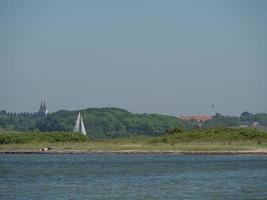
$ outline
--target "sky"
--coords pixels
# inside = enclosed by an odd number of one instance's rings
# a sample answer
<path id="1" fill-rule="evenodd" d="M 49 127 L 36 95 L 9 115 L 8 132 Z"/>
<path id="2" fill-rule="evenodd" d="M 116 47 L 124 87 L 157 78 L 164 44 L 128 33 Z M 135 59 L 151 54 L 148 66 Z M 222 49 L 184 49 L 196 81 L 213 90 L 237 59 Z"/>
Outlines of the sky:
<path id="1" fill-rule="evenodd" d="M 10 112 L 33 112 L 38 111 L 41 100 L 46 101 L 49 112 L 53 112 L 61 109 L 73 110 L 91 107 L 119 107 L 135 113 L 158 113 L 177 116 L 181 115 L 210 114 L 217 112 L 226 115 L 239 115 L 244 111 L 255 113 L 267 111 L 267 1 L 263 0 L 149 0 L 14 0 L 0 0 L 0 110 L 6 110 Z"/>

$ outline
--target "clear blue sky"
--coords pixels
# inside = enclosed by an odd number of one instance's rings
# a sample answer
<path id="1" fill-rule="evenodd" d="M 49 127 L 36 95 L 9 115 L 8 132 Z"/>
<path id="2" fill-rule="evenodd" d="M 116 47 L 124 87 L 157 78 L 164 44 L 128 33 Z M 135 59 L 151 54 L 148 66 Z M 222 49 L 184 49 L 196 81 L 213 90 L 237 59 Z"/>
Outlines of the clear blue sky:
<path id="1" fill-rule="evenodd" d="M 267 0 L 245 0 L 186 0 L 182 1 L 174 0 L 159 1 L 153 0 L 119 0 L 98 0 L 92 1 L 71 0 L 0 0 L 0 109 L 15 112 L 28 111 L 32 112 L 38 109 L 41 100 L 46 100 L 49 111 L 55 111 L 61 109 L 79 109 L 89 107 L 101 107 L 112 106 L 124 108 L 130 111 L 140 113 L 158 113 L 174 115 L 199 114 L 212 114 L 211 104 L 215 105 L 214 111 L 231 115 L 239 115 L 242 111 L 259 112 L 267 112 Z"/>

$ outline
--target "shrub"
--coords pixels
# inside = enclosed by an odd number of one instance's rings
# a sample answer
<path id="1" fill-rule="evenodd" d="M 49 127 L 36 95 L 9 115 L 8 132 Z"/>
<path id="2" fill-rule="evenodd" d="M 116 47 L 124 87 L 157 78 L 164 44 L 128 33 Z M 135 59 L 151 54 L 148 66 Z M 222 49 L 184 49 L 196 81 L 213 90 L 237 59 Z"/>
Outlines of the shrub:
<path id="1" fill-rule="evenodd" d="M 40 132 L 18 132 L 14 133 L 1 133 L 0 136 L 0 144 L 20 143 L 40 142 L 80 142 L 87 141 L 88 137 L 79 133 L 67 132 Z"/>
<path id="2" fill-rule="evenodd" d="M 191 131 L 187 131 L 183 132 L 178 129 L 177 130 L 173 129 L 173 131 L 169 131 L 164 135 L 157 138 L 157 140 L 154 140 L 153 143 L 160 142 L 168 143 L 189 142 L 195 141 L 198 142 L 224 142 L 228 143 L 229 142 L 242 141 L 246 140 L 247 141 L 252 140 L 259 143 L 266 142 L 267 140 L 267 133 L 265 132 L 257 131 L 256 129 L 246 128 L 239 129 L 223 128 L 217 128 L 199 129 L 199 128 Z"/>

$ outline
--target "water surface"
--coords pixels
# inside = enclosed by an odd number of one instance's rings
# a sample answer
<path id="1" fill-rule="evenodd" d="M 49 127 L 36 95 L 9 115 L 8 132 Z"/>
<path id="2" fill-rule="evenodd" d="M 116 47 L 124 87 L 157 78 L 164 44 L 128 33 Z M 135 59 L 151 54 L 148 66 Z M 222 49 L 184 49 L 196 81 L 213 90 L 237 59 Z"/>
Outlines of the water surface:
<path id="1" fill-rule="evenodd" d="M 23 199 L 27 200 L 34 199 L 73 199 L 77 200 L 82 199 L 97 199 L 101 200 L 108 199 L 159 199 L 163 200 L 174 199 L 267 199 L 267 156 L 254 155 L 230 156 L 193 156 L 171 155 L 143 155 L 137 154 L 129 155 L 117 154 L 108 154 L 92 155 L 88 154 L 40 155 L 0 155 L 0 199 Z"/>

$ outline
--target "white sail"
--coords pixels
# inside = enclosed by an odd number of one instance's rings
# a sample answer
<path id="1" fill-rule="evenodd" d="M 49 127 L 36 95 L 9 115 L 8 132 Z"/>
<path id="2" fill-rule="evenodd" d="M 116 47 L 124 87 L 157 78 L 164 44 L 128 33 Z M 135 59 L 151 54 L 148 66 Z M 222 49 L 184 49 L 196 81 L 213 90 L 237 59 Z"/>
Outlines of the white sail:
<path id="1" fill-rule="evenodd" d="M 84 135 L 86 135 L 86 131 L 84 125 L 82 117 L 80 119 L 80 132 Z"/>
<path id="2" fill-rule="evenodd" d="M 79 112 L 75 125 L 73 131 L 75 132 L 79 132 L 83 134 L 84 135 L 86 135 L 86 131 L 84 125 L 83 120 L 80 114 L 80 112 Z"/>
<path id="3" fill-rule="evenodd" d="M 79 132 L 80 126 L 80 121 L 81 115 L 80 117 L 80 112 L 79 112 L 75 125 L 73 131 L 75 132 Z"/>

